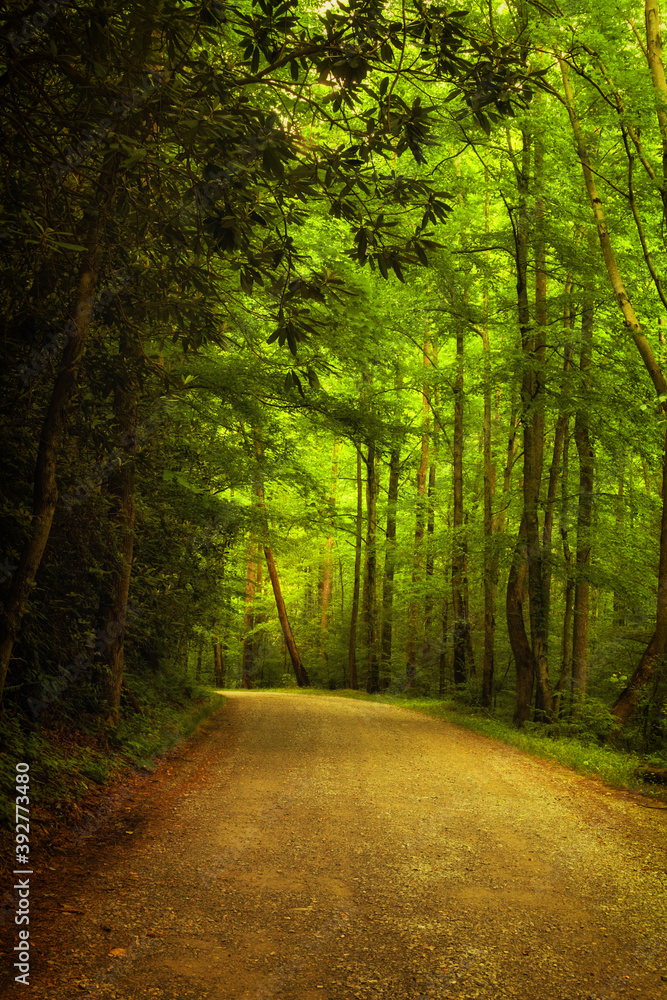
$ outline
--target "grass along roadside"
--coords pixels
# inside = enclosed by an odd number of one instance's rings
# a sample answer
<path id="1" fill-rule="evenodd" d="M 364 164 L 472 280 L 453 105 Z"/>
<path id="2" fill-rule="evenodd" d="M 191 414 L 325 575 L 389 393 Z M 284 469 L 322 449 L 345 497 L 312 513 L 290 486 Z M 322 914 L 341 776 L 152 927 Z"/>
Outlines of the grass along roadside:
<path id="1" fill-rule="evenodd" d="M 306 696 L 341 697 L 393 705 L 430 715 L 502 742 L 531 755 L 562 764 L 578 773 L 598 778 L 611 787 L 638 791 L 662 801 L 667 801 L 667 790 L 646 784 L 634 774 L 637 767 L 649 763 L 658 763 L 663 767 L 667 766 L 667 761 L 613 748 L 598 742 L 569 736 L 556 737 L 542 733 L 528 725 L 520 731 L 503 721 L 472 710 L 460 708 L 451 700 L 444 701 L 428 698 L 411 698 L 399 695 L 369 695 L 364 692 L 342 690 L 298 689 L 289 689 Z"/>

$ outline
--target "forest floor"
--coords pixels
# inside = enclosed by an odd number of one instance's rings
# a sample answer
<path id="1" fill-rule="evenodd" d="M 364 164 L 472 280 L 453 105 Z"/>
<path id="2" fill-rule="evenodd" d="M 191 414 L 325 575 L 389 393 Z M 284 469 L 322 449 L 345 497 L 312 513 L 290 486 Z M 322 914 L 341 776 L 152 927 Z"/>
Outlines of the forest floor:
<path id="1" fill-rule="evenodd" d="M 36 851 L 31 879 L 31 974 L 28 988 L 0 978 L 1 995 L 66 1000 L 93 998 L 336 1000 L 433 997 L 439 1000 L 590 1000 L 667 998 L 667 809 L 648 798 L 617 790 L 438 719 L 388 705 L 291 693 L 234 692 L 196 734 L 162 759 L 153 775 L 133 779 L 114 791 L 112 810 L 102 795 L 97 813 L 70 831 L 70 843 Z M 11 968 L 17 929 L 7 907 L 2 931 L 2 975 Z"/>

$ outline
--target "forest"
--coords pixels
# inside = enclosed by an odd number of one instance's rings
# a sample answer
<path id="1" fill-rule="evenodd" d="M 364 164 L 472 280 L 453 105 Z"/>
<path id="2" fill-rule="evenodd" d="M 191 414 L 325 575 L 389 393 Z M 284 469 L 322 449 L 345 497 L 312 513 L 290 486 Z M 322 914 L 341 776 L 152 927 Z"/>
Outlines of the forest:
<path id="1" fill-rule="evenodd" d="M 2 439 L 0 675 L 2 744 L 18 760 L 39 756 L 48 775 L 45 738 L 63 741 L 81 773 L 98 780 L 109 746 L 143 754 L 168 704 L 195 713 L 214 689 L 308 687 L 444 700 L 558 738 L 567 733 L 667 761 L 667 283 L 667 92 L 658 1 L 476 0 L 464 10 L 422 0 L 256 0 L 42 1 L 7 5 L 2 23 L 1 128 Z"/>

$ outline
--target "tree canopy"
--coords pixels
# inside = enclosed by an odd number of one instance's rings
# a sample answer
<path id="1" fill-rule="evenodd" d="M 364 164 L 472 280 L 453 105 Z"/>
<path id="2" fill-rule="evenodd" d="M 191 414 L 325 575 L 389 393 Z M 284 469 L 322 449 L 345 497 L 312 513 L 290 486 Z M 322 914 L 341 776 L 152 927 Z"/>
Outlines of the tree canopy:
<path id="1" fill-rule="evenodd" d="M 116 727 L 122 715 L 140 710 L 142 686 L 165 671 L 189 671 L 219 687 L 297 684 L 456 696 L 473 705 L 557 732 L 588 732 L 654 753 L 665 751 L 667 619 L 667 405 L 664 266 L 667 201 L 667 94 L 658 3 L 476 3 L 464 11 L 430 3 L 154 2 L 11 5 L 4 23 L 0 84 L 3 408 L 1 687 L 5 707 L 28 719 L 73 709 Z"/>

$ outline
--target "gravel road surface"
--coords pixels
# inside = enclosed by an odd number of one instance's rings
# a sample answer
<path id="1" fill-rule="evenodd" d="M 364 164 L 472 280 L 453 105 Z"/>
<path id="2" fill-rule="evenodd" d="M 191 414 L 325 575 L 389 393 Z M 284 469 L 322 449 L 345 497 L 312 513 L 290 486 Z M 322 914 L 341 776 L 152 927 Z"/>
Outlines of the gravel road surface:
<path id="1" fill-rule="evenodd" d="M 129 784 L 108 813 L 76 827 L 71 848 L 35 867 L 31 927 L 34 951 L 29 987 L 9 983 L 3 995 L 62 1000 L 77 998 L 259 1000 L 365 1000 L 431 997 L 441 1000 L 607 1000 L 611 998 L 667 999 L 667 809 L 647 799 L 619 792 L 440 720 L 383 704 L 292 693 L 235 692 L 194 737 L 162 761 L 156 773 Z"/>

